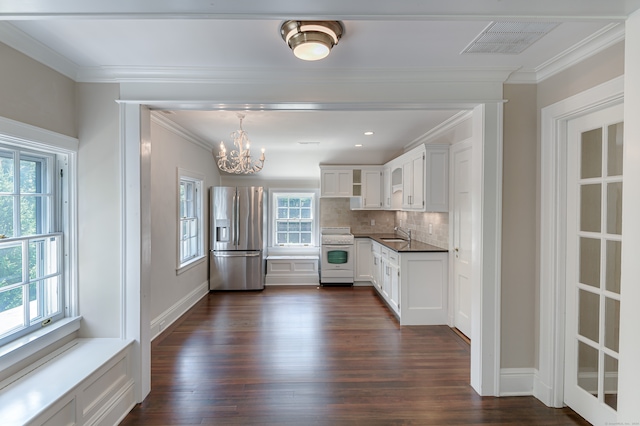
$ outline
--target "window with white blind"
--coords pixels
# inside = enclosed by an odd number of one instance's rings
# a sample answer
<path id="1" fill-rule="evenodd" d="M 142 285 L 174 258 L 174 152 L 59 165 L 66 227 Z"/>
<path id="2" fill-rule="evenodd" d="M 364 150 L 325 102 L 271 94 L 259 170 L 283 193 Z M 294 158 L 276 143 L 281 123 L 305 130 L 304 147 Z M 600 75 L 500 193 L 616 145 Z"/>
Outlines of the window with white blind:
<path id="1" fill-rule="evenodd" d="M 179 207 L 178 222 L 178 270 L 187 266 L 204 257 L 203 191 L 203 178 L 196 174 L 188 172 L 184 170 L 179 170 L 179 174 L 178 203 Z"/>

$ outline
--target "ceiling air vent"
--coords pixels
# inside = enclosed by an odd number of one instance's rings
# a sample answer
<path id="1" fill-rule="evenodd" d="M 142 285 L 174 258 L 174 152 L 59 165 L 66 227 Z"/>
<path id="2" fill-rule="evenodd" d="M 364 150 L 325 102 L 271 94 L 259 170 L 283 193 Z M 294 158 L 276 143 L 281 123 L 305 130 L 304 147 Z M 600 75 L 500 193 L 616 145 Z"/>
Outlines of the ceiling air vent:
<path id="1" fill-rule="evenodd" d="M 551 22 L 492 22 L 460 54 L 479 53 L 502 54 L 519 54 L 549 32 L 559 25 L 559 23 Z"/>

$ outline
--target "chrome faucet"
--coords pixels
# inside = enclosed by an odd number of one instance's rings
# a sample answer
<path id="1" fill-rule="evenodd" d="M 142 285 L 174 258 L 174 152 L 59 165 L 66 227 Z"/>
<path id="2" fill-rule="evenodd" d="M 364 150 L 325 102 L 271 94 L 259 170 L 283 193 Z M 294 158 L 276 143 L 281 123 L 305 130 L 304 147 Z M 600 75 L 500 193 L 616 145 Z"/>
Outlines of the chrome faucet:
<path id="1" fill-rule="evenodd" d="M 396 226 L 394 229 L 396 232 L 400 232 L 404 234 L 407 238 L 409 243 L 411 242 L 411 229 L 403 230 L 403 229 Z"/>

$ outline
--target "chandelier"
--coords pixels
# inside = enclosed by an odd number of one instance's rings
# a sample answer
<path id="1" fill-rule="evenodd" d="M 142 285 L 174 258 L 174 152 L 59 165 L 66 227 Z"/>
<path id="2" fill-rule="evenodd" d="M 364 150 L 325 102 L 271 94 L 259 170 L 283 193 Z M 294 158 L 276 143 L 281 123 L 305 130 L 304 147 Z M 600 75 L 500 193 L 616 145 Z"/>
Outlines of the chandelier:
<path id="1" fill-rule="evenodd" d="M 259 172 L 263 168 L 265 157 L 264 152 L 264 148 L 262 148 L 259 160 L 253 161 L 250 154 L 250 142 L 247 134 L 242 128 L 242 122 L 245 116 L 242 114 L 237 114 L 240 122 L 239 130 L 232 132 L 231 137 L 236 148 L 228 153 L 224 144 L 221 140 L 219 154 L 217 157 L 217 164 L 220 170 L 230 173 L 239 174 L 250 174 Z"/>

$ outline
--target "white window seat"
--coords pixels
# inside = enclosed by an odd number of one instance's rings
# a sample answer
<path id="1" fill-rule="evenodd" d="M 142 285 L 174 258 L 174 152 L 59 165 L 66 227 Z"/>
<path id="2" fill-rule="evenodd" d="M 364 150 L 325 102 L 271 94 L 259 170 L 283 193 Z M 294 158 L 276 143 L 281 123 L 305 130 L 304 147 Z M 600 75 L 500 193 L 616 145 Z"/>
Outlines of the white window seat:
<path id="1" fill-rule="evenodd" d="M 96 338 L 94 339 L 75 339 L 48 356 L 48 360 L 35 368 L 27 368 L 0 383 L 0 417 L 3 425 L 46 424 L 117 424 L 128 413 L 135 403 L 134 383 L 131 352 L 134 342 L 112 338 Z"/>
<path id="2" fill-rule="evenodd" d="M 319 285 L 318 255 L 290 255 L 279 253 L 280 254 L 267 256 L 267 271 L 265 279 L 265 285 Z"/>

